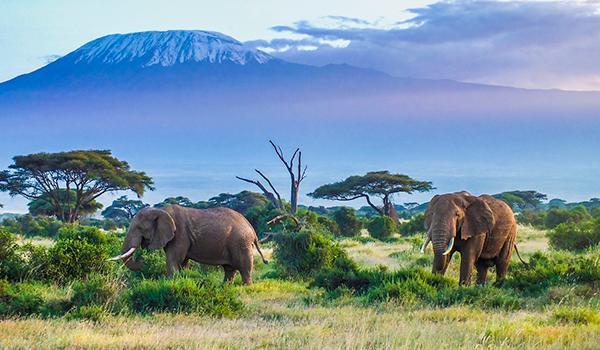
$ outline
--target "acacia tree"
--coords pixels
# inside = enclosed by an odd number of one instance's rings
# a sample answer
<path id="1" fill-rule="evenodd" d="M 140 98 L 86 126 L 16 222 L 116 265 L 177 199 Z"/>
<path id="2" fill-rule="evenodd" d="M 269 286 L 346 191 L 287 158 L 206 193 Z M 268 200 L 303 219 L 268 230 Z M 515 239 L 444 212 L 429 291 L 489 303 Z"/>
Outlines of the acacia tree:
<path id="1" fill-rule="evenodd" d="M 43 195 L 39 198 L 31 201 L 28 204 L 29 211 L 31 215 L 36 216 L 40 215 L 45 216 L 53 216 L 57 218 L 68 216 L 68 212 L 62 213 L 56 212 L 56 208 L 49 197 L 47 195 Z M 76 193 L 73 189 L 68 196 L 65 189 L 61 189 L 59 195 L 62 202 L 67 204 L 62 206 L 64 210 L 75 206 Z M 86 203 L 83 203 L 80 209 L 80 215 L 85 215 L 92 214 L 103 207 L 102 204 L 94 200 Z M 66 203 L 67 199 L 71 202 Z"/>
<path id="2" fill-rule="evenodd" d="M 285 167 L 290 177 L 290 212 L 293 216 L 296 212 L 298 207 L 298 195 L 300 186 L 306 175 L 307 166 L 302 167 L 302 151 L 298 148 L 295 150 L 289 160 L 286 159 L 280 146 L 276 145 L 273 141 L 269 140 L 269 141 L 277 156 Z M 270 190 L 265 187 L 259 180 L 254 180 L 235 176 L 240 180 L 253 184 L 260 188 L 264 195 L 266 197 L 278 208 L 283 208 L 283 201 L 280 194 L 273 185 L 269 178 L 263 174 L 260 170 L 256 169 L 254 170 L 259 176 L 265 180 L 270 188 Z"/>
<path id="3" fill-rule="evenodd" d="M 359 176 L 351 176 L 342 181 L 321 186 L 308 195 L 314 198 L 343 201 L 349 201 L 357 199 L 364 198 L 371 207 L 381 215 L 389 216 L 397 221 L 398 215 L 392 201 L 392 195 L 399 193 L 408 193 L 429 191 L 433 189 L 431 181 L 419 181 L 403 174 L 392 174 L 388 171 L 377 171 L 375 172 L 369 172 L 365 175 Z M 373 203 L 371 196 L 378 197 L 382 200 L 382 206 L 378 206 Z"/>
<path id="4" fill-rule="evenodd" d="M 130 199 L 126 196 L 121 196 L 113 201 L 111 205 L 107 207 L 104 211 L 100 214 L 107 219 L 111 219 L 119 223 L 125 223 L 129 222 L 138 211 L 149 205 L 144 203 L 140 200 L 134 200 Z"/>
<path id="5" fill-rule="evenodd" d="M 41 153 L 13 157 L 14 164 L 10 165 L 8 170 L 0 172 L 0 191 L 6 191 L 12 196 L 20 195 L 30 200 L 45 198 L 53 205 L 61 221 L 72 223 L 78 219 L 83 206 L 88 204 L 107 192 L 130 190 L 141 197 L 146 189 L 153 190 L 153 181 L 145 173 L 131 170 L 129 164 L 114 157 L 109 150 L 76 150 L 67 152 L 49 153 Z M 66 198 L 60 195 L 65 192 Z M 71 194 L 75 196 L 74 200 L 71 199 Z"/>

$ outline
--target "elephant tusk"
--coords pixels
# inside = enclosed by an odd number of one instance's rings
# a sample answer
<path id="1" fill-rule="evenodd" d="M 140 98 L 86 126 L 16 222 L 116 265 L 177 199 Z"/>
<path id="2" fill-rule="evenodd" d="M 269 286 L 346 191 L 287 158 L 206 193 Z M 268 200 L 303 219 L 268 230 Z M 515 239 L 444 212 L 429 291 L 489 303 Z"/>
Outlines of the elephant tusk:
<path id="1" fill-rule="evenodd" d="M 425 253 L 427 246 L 431 241 L 431 239 L 428 235 L 424 243 L 421 248 L 421 253 Z"/>
<path id="2" fill-rule="evenodd" d="M 134 248 L 130 248 L 126 253 L 107 259 L 107 261 L 115 261 L 127 258 L 133 254 L 135 252 L 136 248 L 137 247 L 132 247 Z"/>
<path id="3" fill-rule="evenodd" d="M 445 256 L 449 254 L 452 250 L 454 245 L 454 237 L 452 237 L 445 252 L 442 254 Z"/>

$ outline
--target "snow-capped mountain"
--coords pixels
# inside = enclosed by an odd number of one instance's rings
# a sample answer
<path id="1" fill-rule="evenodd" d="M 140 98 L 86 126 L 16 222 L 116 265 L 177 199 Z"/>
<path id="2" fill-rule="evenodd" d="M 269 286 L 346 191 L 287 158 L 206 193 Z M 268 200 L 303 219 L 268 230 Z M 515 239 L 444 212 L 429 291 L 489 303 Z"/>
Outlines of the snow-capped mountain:
<path id="1" fill-rule="evenodd" d="M 232 63 L 243 65 L 250 63 L 263 64 L 273 59 L 270 55 L 258 50 L 246 47 L 240 42 L 226 35 L 215 32 L 195 30 L 175 30 L 171 31 L 155 31 L 108 35 L 89 42 L 69 55 L 67 59 L 76 64 L 118 64 L 125 63 L 138 65 L 144 67 L 159 65 L 165 67 L 189 62 Z"/>

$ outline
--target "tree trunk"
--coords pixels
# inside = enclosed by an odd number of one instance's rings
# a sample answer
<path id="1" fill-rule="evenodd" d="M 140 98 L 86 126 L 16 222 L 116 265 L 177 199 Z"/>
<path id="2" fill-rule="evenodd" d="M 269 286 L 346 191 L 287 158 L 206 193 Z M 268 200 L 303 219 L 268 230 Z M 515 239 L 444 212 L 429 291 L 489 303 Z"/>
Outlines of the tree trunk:
<path id="1" fill-rule="evenodd" d="M 383 199 L 384 206 L 383 211 L 384 215 L 385 215 L 389 217 L 397 223 L 399 222 L 399 217 L 396 209 L 394 205 L 390 199 L 389 196 L 385 196 Z"/>

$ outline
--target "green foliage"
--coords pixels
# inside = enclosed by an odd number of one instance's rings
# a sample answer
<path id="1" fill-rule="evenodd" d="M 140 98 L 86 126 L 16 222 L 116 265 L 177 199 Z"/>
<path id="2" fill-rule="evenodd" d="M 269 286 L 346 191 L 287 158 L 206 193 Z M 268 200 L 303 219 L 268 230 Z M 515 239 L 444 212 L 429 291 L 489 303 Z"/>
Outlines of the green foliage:
<path id="1" fill-rule="evenodd" d="M 16 237 L 11 234 L 4 228 L 0 227 L 0 279 L 18 280 L 22 277 L 24 268 L 24 263 L 19 253 L 19 247 L 16 241 Z"/>
<path id="2" fill-rule="evenodd" d="M 312 198 L 346 201 L 362 198 L 364 198 L 368 201 L 369 205 L 373 205 L 370 201 L 370 196 L 376 196 L 382 198 L 387 216 L 388 211 L 392 211 L 391 197 L 397 193 L 401 193 L 425 192 L 433 189 L 432 183 L 427 181 L 419 181 L 403 174 L 393 174 L 388 171 L 374 171 L 361 176 L 351 176 L 342 181 L 330 184 L 322 185 L 309 194 Z"/>
<path id="3" fill-rule="evenodd" d="M 598 286 L 600 282 L 600 269 L 598 269 L 598 261 L 600 261 L 600 250 L 596 250 L 586 255 L 576 255 L 565 252 L 542 253 L 537 251 L 529 258 L 528 267 L 521 264 L 511 264 L 509 275 L 503 285 L 528 295 L 538 295 L 553 286 L 568 285 L 575 285 L 579 284 L 583 285 Z"/>
<path id="4" fill-rule="evenodd" d="M 551 247 L 555 249 L 561 249 L 575 251 L 580 251 L 596 245 L 600 242 L 600 218 L 577 223 L 564 223 L 560 224 L 552 230 L 547 233 Z"/>
<path id="5" fill-rule="evenodd" d="M 29 213 L 34 216 L 50 216 L 60 218 L 69 216 L 69 210 L 73 210 L 77 205 L 76 198 L 77 198 L 77 194 L 75 190 L 70 190 L 68 193 L 66 189 L 60 189 L 58 196 L 61 206 L 61 208 L 57 208 L 53 200 L 48 193 L 46 193 L 28 203 Z M 90 200 L 81 204 L 79 211 L 79 215 L 87 215 L 92 214 L 103 207 L 103 205 L 95 200 Z"/>
<path id="6" fill-rule="evenodd" d="M 92 273 L 104 273 L 108 271 L 110 266 L 106 259 L 112 255 L 117 253 L 120 248 L 120 242 L 116 236 L 107 234 L 96 228 L 76 225 L 67 225 L 59 230 L 59 237 L 55 245 L 48 250 L 48 264 L 46 267 L 46 275 L 50 280 L 62 283 L 77 279 L 81 279 Z"/>
<path id="7" fill-rule="evenodd" d="M 243 191 L 237 194 L 222 193 L 217 196 L 210 198 L 208 202 L 211 207 L 226 207 L 245 214 L 251 209 L 257 207 L 262 207 L 267 206 L 270 202 L 264 195 L 249 191 Z"/>
<path id="8" fill-rule="evenodd" d="M 534 191 L 510 191 L 492 195 L 496 198 L 504 201 L 515 211 L 521 211 L 527 209 L 535 209 L 539 207 L 543 201 L 547 199 L 547 195 Z"/>
<path id="9" fill-rule="evenodd" d="M 545 226 L 546 215 L 546 211 L 538 210 L 527 209 L 519 213 L 516 217 L 518 223 L 525 225 L 529 225 L 540 228 L 544 228 Z"/>
<path id="10" fill-rule="evenodd" d="M 398 228 L 397 224 L 390 218 L 386 216 L 378 216 L 373 218 L 367 223 L 367 228 L 371 236 L 378 239 L 384 239 L 388 238 L 397 232 Z"/>
<path id="11" fill-rule="evenodd" d="M 118 226 L 126 226 L 136 213 L 148 205 L 139 200 L 132 200 L 125 196 L 121 196 L 113 201 L 111 205 L 104 210 L 101 214 L 104 218 L 113 220 Z"/>
<path id="12" fill-rule="evenodd" d="M 591 216 L 587 210 L 584 206 L 578 206 L 571 209 L 563 208 L 553 208 L 547 211 L 544 223 L 545 227 L 549 229 L 552 229 L 563 223 L 578 223 L 587 220 L 591 219 Z"/>
<path id="13" fill-rule="evenodd" d="M 90 305 L 86 306 L 82 306 L 75 308 L 69 312 L 65 315 L 68 320 L 73 320 L 73 319 L 77 320 L 81 319 L 90 321 L 94 322 L 98 322 L 102 320 L 107 314 L 106 310 L 102 306 L 98 305 Z"/>
<path id="14" fill-rule="evenodd" d="M 24 316 L 39 315 L 45 317 L 53 317 L 62 315 L 70 309 L 70 304 L 62 291 L 54 287 L 37 283 L 23 283 L 11 284 L 6 281 L 0 280 L 0 317 L 17 316 Z"/>
<path id="15" fill-rule="evenodd" d="M 400 224 L 398 228 L 400 233 L 404 236 L 411 236 L 425 231 L 424 224 L 424 213 L 419 213 L 415 215 L 408 221 Z"/>
<path id="16" fill-rule="evenodd" d="M 560 307 L 553 311 L 552 315 L 552 319 L 556 322 L 564 324 L 580 324 L 584 325 L 591 324 L 600 324 L 600 314 L 597 310 L 589 308 L 581 307 Z"/>
<path id="17" fill-rule="evenodd" d="M 14 157 L 14 164 L 10 165 L 8 170 L 0 172 L 0 191 L 5 191 L 12 195 L 19 195 L 29 198 L 43 199 L 51 204 L 55 214 L 60 216 L 61 221 L 72 222 L 78 219 L 82 208 L 92 203 L 95 198 L 107 192 L 130 190 L 141 196 L 146 189 L 152 189 L 153 180 L 144 173 L 131 170 L 128 163 L 113 157 L 109 150 L 76 150 L 75 151 L 52 153 L 40 153 Z M 75 206 L 66 212 L 63 208 L 67 208 L 72 204 L 67 195 L 71 193 L 69 189 L 78 187 L 74 201 Z"/>
<path id="18" fill-rule="evenodd" d="M 321 232 L 306 229 L 300 232 L 285 232 L 274 236 L 275 245 L 274 256 L 279 266 L 284 274 L 292 276 L 309 276 L 325 268 L 329 268 L 335 265 L 351 265 L 353 264 L 345 251 L 329 238 Z"/>
<path id="19" fill-rule="evenodd" d="M 3 228 L 4 227 L 12 233 L 28 237 L 32 237 L 36 236 L 54 238 L 57 234 L 59 229 L 63 226 L 62 222 L 50 217 L 39 216 L 35 217 L 29 214 L 21 215 L 14 218 L 5 219 L 2 223 Z"/>
<path id="20" fill-rule="evenodd" d="M 360 235 L 361 230 L 363 227 L 363 223 L 361 219 L 357 217 L 356 212 L 353 208 L 343 207 L 336 211 L 333 215 L 334 220 L 337 224 L 339 228 L 339 232 L 341 236 L 348 237 L 352 237 Z"/>
<path id="21" fill-rule="evenodd" d="M 319 215 L 313 212 L 310 212 L 318 215 L 317 218 L 317 224 L 324 228 L 325 230 L 334 236 L 339 236 L 341 235 L 341 231 L 339 226 L 337 222 L 330 218 L 326 216 Z"/>
<path id="22" fill-rule="evenodd" d="M 76 281 L 72 284 L 71 289 L 72 293 L 71 298 L 71 303 L 76 307 L 96 305 L 100 306 L 105 305 L 116 296 L 117 290 L 114 284 L 109 279 L 104 276 L 98 275 L 91 275 L 86 280 L 80 281 Z"/>
<path id="23" fill-rule="evenodd" d="M 178 276 L 172 279 L 144 280 L 132 287 L 127 296 L 127 302 L 131 311 L 139 313 L 167 312 L 184 313 L 196 313 L 204 315 L 233 317 L 240 314 L 244 308 L 235 289 L 228 284 L 223 284 L 219 281 L 201 276 L 188 277 L 184 276 Z"/>

